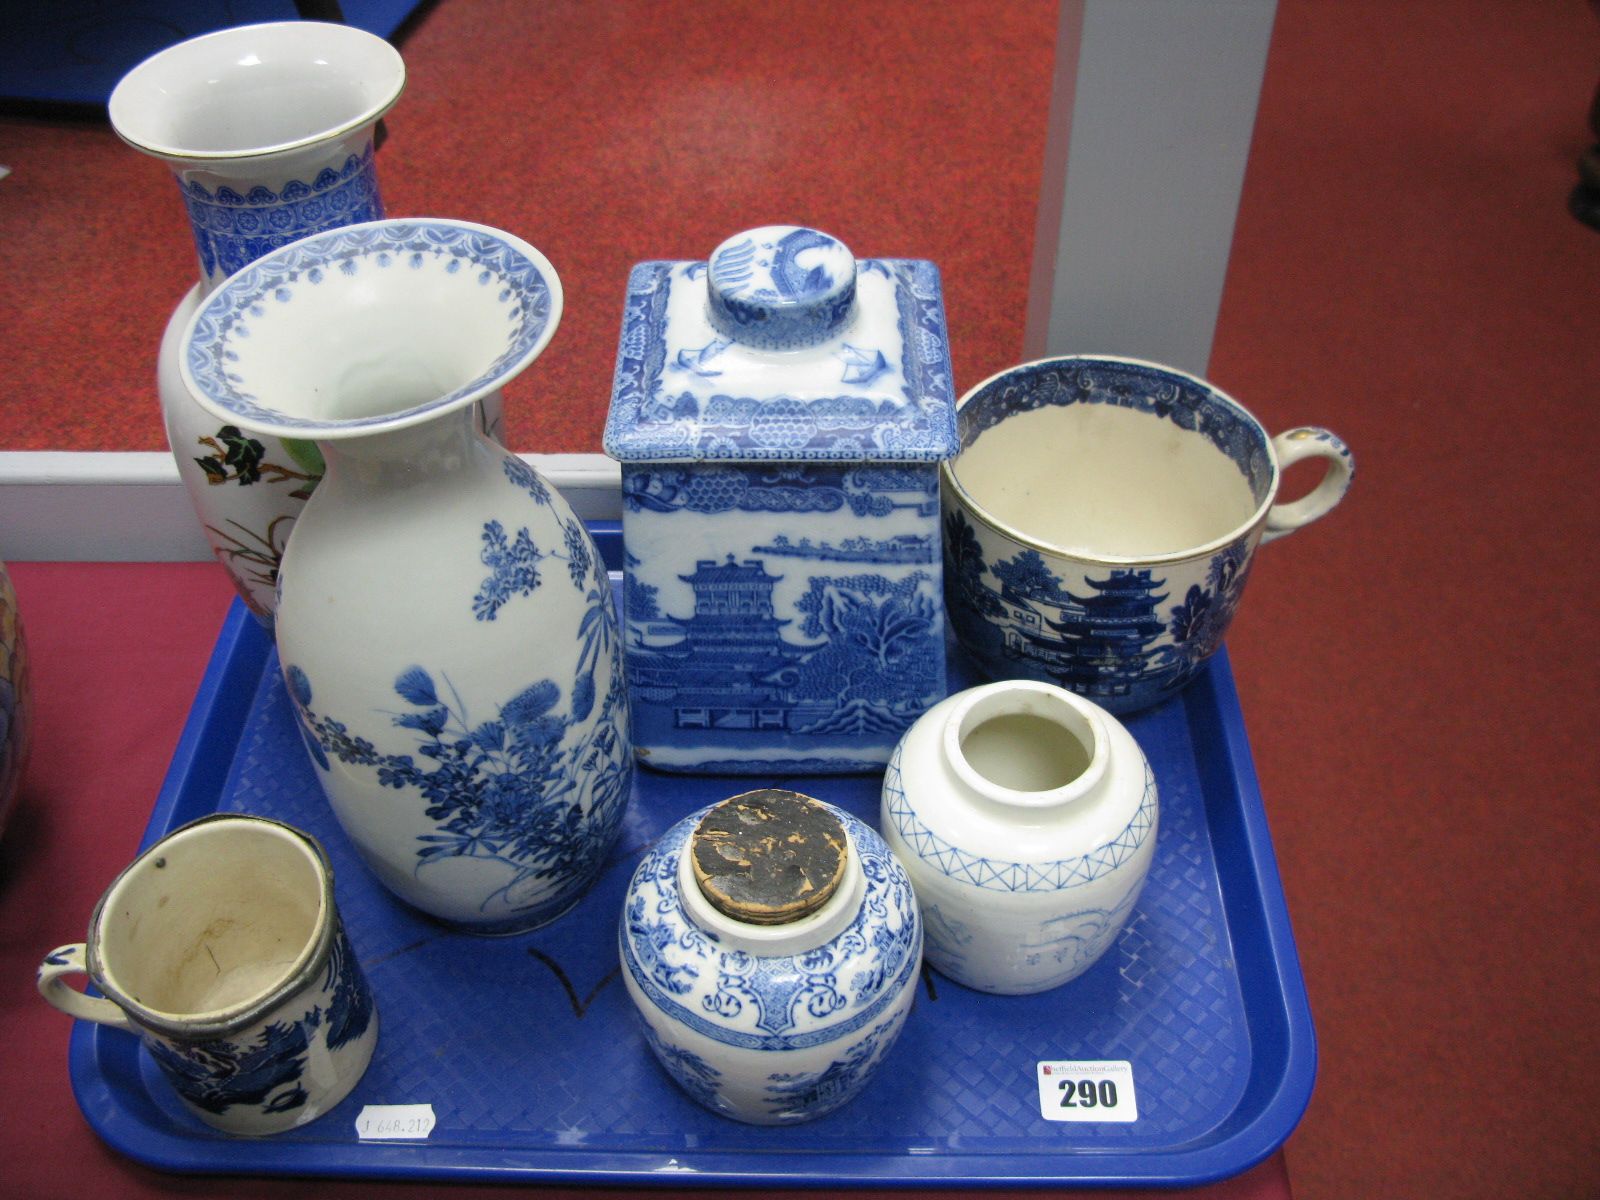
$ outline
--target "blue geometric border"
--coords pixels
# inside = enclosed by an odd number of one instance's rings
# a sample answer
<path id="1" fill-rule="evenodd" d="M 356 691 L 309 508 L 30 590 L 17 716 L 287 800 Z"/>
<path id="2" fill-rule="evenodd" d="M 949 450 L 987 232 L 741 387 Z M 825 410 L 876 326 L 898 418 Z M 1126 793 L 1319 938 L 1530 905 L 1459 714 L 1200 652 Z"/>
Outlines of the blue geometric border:
<path id="1" fill-rule="evenodd" d="M 949 877 L 983 889 L 1015 893 L 1059 891 L 1089 883 L 1121 865 L 1143 845 L 1154 825 L 1157 809 L 1157 790 L 1153 771 L 1146 760 L 1144 792 L 1131 822 L 1113 838 L 1085 854 L 1061 860 L 1035 863 L 1010 862 L 985 858 L 961 850 L 927 828 L 906 802 L 900 766 L 901 748 L 897 747 L 886 769 L 884 788 L 888 811 L 898 831 L 915 853 Z"/>

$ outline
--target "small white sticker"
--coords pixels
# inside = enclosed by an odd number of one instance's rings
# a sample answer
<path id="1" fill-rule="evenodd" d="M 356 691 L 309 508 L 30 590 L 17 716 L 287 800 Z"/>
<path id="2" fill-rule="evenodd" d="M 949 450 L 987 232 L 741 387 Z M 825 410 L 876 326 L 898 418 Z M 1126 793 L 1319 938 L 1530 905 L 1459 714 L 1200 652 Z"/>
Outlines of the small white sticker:
<path id="1" fill-rule="evenodd" d="M 366 1105 L 355 1120 L 357 1135 L 364 1140 L 426 1140 L 435 1126 L 435 1116 L 430 1103 L 398 1105 Z"/>
<path id="2" fill-rule="evenodd" d="M 1138 1115 L 1131 1062 L 1126 1061 L 1040 1061 L 1036 1067 L 1041 1114 L 1045 1120 L 1073 1122 L 1134 1122 Z"/>

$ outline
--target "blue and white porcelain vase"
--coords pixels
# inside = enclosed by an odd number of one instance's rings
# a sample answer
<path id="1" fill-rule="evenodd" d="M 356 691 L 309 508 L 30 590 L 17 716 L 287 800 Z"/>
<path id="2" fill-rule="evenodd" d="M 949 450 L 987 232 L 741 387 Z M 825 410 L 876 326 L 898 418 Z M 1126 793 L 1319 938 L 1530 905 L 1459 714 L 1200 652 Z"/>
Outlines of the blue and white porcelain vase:
<path id="1" fill-rule="evenodd" d="M 545 348 L 559 320 L 563 294 L 548 260 L 522 240 L 483 226 L 444 220 L 391 220 L 330 231 L 271 253 L 228 279 L 205 301 L 185 336 L 184 375 L 198 398 L 216 417 L 254 433 L 315 439 L 326 460 L 326 475 L 300 518 L 282 564 L 276 632 L 282 668 L 322 783 L 345 830 L 377 876 L 402 899 L 440 919 L 474 931 L 509 932 L 544 924 L 570 907 L 599 872 L 615 839 L 631 783 L 632 757 L 621 660 L 609 579 L 590 536 L 564 500 L 524 461 L 481 435 L 472 403 L 523 370 Z"/>
<path id="2" fill-rule="evenodd" d="M 695 813 L 673 826 L 646 854 L 629 885 L 619 932 L 624 984 L 642 1019 L 646 1040 L 663 1068 L 689 1096 L 715 1113 L 754 1124 L 794 1124 L 823 1116 L 856 1097 L 887 1058 L 912 1005 L 920 977 L 922 927 L 908 875 L 872 829 L 839 809 L 793 793 L 768 790 L 740 796 Z M 775 798 L 814 806 L 812 837 L 839 850 L 837 861 L 807 902 L 770 924 L 751 920 L 760 905 L 741 904 L 740 880 L 718 887 L 704 879 L 696 855 L 739 857 L 707 840 L 720 815 L 735 810 L 735 823 L 748 822 L 747 810 Z M 793 879 L 796 869 L 784 863 L 775 873 Z M 784 847 L 797 839 L 783 833 L 772 844 Z"/>
<path id="3" fill-rule="evenodd" d="M 114 130 L 134 148 L 166 162 L 177 178 L 199 256 L 200 277 L 171 314 L 161 344 L 156 368 L 165 428 L 181 476 L 212 548 L 251 610 L 266 620 L 273 612 L 276 575 L 288 534 L 323 471 L 315 445 L 305 439 L 260 439 L 200 408 L 184 385 L 179 360 L 182 336 L 201 303 L 225 278 L 262 255 L 315 232 L 385 216 L 374 165 L 374 127 L 404 90 L 405 70 L 399 54 L 381 38 L 349 26 L 300 20 L 224 29 L 179 43 L 140 63 L 121 80 L 108 102 Z"/>
<path id="4" fill-rule="evenodd" d="M 903 729 L 946 692 L 938 464 L 956 452 L 954 400 L 939 273 L 931 262 L 899 259 L 855 259 L 839 240 L 806 227 L 767 226 L 729 238 L 706 262 L 645 262 L 630 277 L 604 448 L 622 463 L 626 652 L 639 755 L 647 765 L 666 770 L 749 774 L 879 771 Z"/>
<path id="5" fill-rule="evenodd" d="M 1153 860 L 1159 817 L 1156 779 L 1138 743 L 1108 711 L 1068 691 L 1041 681 L 1010 680 L 977 687 L 950 696 L 919 719 L 898 745 L 884 777 L 880 822 L 885 839 L 913 881 L 927 929 L 927 961 L 958 983 L 993 994 L 1028 994 L 1059 986 L 1088 970 L 1111 946 L 1131 916 Z"/>

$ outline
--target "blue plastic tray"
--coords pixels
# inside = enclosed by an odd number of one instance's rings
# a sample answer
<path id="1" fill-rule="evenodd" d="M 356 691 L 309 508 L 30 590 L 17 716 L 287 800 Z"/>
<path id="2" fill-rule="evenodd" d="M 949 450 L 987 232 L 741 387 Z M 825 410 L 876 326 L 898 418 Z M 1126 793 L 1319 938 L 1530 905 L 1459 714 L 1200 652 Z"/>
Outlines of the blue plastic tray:
<path id="1" fill-rule="evenodd" d="M 297 735 L 270 638 L 236 602 L 224 626 L 145 836 L 147 842 L 211 810 L 262 812 L 318 835 L 334 862 L 340 907 L 377 998 L 382 1022 L 379 1046 L 365 1079 L 339 1108 L 303 1129 L 257 1141 L 220 1136 L 187 1114 L 131 1035 L 79 1022 L 69 1053 L 74 1090 L 91 1125 L 110 1146 L 161 1171 L 616 1183 L 787 1185 L 1189 1185 L 1231 1176 L 1271 1154 L 1294 1129 L 1310 1097 L 1316 1062 L 1311 1019 L 1231 674 L 1221 654 L 1180 698 L 1130 721 L 1160 780 L 1162 815 L 1156 859 L 1136 912 L 1112 950 L 1078 981 L 1033 998 L 985 997 L 929 971 L 901 1040 L 864 1094 L 833 1116 L 796 1128 L 747 1127 L 712 1116 L 679 1093 L 648 1052 L 617 974 L 616 923 L 623 891 L 642 850 L 687 811 L 758 784 L 790 786 L 829 800 L 876 824 L 878 776 L 768 779 L 667 776 L 640 771 L 619 847 L 604 877 L 573 911 L 546 930 L 501 940 L 451 933 L 394 902 L 361 865 L 326 806 Z M 1133 1064 L 1139 1119 L 1129 1124 L 1071 1124 L 1041 1119 L 1035 1072 L 1039 1060 L 1126 1059 Z M 353 1122 L 364 1104 L 432 1103 L 438 1124 L 426 1142 L 358 1141 Z M 614 567 L 622 550 L 615 525 L 598 526 L 595 536 Z"/>

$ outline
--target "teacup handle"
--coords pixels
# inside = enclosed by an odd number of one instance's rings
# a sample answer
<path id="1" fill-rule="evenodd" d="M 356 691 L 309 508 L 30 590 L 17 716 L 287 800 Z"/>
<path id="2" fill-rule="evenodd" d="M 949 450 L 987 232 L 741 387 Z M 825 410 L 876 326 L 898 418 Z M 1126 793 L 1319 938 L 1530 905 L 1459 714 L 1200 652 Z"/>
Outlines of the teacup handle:
<path id="1" fill-rule="evenodd" d="M 87 974 L 86 949 L 84 943 L 74 943 L 57 948 L 45 957 L 38 970 L 37 985 L 42 996 L 55 1007 L 75 1018 L 104 1024 L 136 1033 L 138 1029 L 118 1005 L 109 1000 L 89 996 L 67 984 L 64 977 L 73 974 Z"/>
<path id="2" fill-rule="evenodd" d="M 1262 541 L 1266 542 L 1282 536 L 1323 516 L 1338 504 L 1348 489 L 1354 474 L 1354 461 L 1350 450 L 1338 436 L 1321 427 L 1298 427 L 1279 434 L 1272 440 L 1281 472 L 1302 459 L 1323 458 L 1327 464 L 1323 478 L 1311 492 L 1292 502 L 1274 505 L 1268 512 Z"/>

